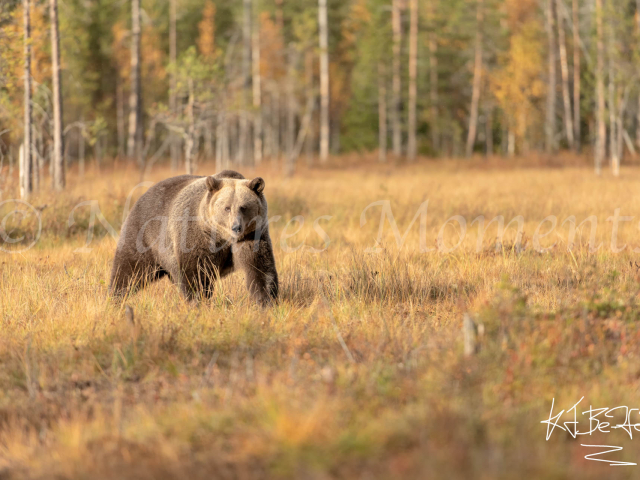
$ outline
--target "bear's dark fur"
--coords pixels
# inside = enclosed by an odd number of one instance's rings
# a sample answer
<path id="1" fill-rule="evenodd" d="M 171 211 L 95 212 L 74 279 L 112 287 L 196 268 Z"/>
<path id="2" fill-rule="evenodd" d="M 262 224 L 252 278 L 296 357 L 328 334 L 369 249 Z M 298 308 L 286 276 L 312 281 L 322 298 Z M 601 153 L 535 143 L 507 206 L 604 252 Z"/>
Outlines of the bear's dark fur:
<path id="1" fill-rule="evenodd" d="M 244 273 L 248 290 L 254 299 L 262 305 L 269 304 L 278 295 L 278 279 L 270 236 L 268 230 L 267 203 L 263 194 L 264 182 L 260 177 L 248 181 L 238 172 L 226 170 L 213 176 L 206 177 L 186 175 L 166 179 L 153 186 L 137 201 L 124 223 L 116 251 L 111 274 L 109 290 L 112 295 L 118 297 L 168 275 L 189 300 L 212 296 L 214 281 L 240 268 Z"/>

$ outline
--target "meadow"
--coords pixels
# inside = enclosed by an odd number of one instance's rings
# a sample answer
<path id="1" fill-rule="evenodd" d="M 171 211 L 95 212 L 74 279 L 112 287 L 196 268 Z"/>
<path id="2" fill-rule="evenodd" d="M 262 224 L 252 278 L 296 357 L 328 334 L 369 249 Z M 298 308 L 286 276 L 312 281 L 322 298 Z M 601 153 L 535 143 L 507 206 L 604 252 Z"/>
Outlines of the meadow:
<path id="1" fill-rule="evenodd" d="M 632 428 L 575 437 L 557 427 L 546 441 L 547 421 L 553 399 L 555 414 L 580 401 L 579 430 L 589 431 L 589 420 L 580 411 L 593 407 L 640 406 L 640 252 L 640 167 L 624 167 L 620 178 L 597 176 L 586 166 L 559 168 L 505 163 L 422 161 L 414 165 L 382 165 L 363 160 L 336 167 L 300 171 L 287 178 L 274 165 L 240 171 L 265 178 L 271 228 L 280 280 L 280 302 L 264 310 L 250 301 L 240 272 L 218 283 L 214 297 L 197 305 L 186 303 L 166 278 L 120 303 L 109 299 L 106 284 L 128 197 L 134 202 L 146 189 L 135 167 L 91 166 L 82 180 L 72 169 L 67 190 L 59 196 L 44 190 L 29 200 L 41 217 L 42 233 L 37 237 L 37 216 L 8 215 L 14 203 L 0 204 L 4 250 L 0 255 L 0 478 L 119 478 L 313 478 L 636 478 L 639 466 L 612 466 L 584 458 L 595 450 L 580 444 L 623 446 L 624 450 L 604 455 L 608 459 L 640 464 L 640 450 Z M 472 352 L 464 352 L 464 314 L 474 323 Z M 5 168 L 1 202 L 19 197 Z M 513 222 L 501 236 L 499 221 L 489 222 L 501 214 L 507 223 L 521 215 L 522 236 Z M 172 175 L 168 168 L 156 167 L 144 180 L 152 183 Z M 612 425 L 624 423 L 626 412 L 620 408 L 607 419 Z M 478 241 L 479 216 L 484 216 L 486 232 Z M 213 165 L 202 164 L 198 173 L 213 173 Z M 6 238 L 24 237 L 23 241 L 7 245 Z M 634 217 L 615 225 L 617 215 Z"/>

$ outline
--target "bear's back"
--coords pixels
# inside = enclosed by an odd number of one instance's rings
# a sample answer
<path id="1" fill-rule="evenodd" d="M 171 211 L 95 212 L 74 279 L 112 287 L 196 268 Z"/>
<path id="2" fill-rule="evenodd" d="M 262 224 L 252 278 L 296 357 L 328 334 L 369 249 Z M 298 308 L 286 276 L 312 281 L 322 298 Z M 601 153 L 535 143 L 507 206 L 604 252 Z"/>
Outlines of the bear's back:
<path id="1" fill-rule="evenodd" d="M 119 243 L 120 248 L 134 249 L 140 232 L 144 228 L 144 236 L 154 239 L 158 238 L 163 220 L 170 218 L 172 208 L 182 192 L 186 188 L 194 182 L 204 177 L 192 175 L 181 175 L 161 181 L 154 185 L 140 197 L 129 213 L 123 226 Z M 156 218 L 157 221 L 149 221 Z"/>

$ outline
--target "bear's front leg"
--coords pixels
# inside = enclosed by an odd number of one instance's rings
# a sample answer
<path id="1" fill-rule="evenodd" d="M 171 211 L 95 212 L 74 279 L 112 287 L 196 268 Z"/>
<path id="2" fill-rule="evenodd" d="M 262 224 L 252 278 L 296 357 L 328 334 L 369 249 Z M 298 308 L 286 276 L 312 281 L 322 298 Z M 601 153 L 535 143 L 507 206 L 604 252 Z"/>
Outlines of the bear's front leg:
<path id="1" fill-rule="evenodd" d="M 253 299 L 262 306 L 266 306 L 270 304 L 277 298 L 279 285 L 273 252 L 269 236 L 254 240 L 247 240 L 234 245 L 232 250 L 234 266 L 244 271 L 247 288 Z"/>
<path id="2" fill-rule="evenodd" d="M 134 256 L 127 252 L 117 250 L 112 268 L 109 285 L 109 292 L 112 297 L 117 298 L 122 298 L 152 282 L 162 277 L 165 272 L 148 258 L 134 258 Z"/>

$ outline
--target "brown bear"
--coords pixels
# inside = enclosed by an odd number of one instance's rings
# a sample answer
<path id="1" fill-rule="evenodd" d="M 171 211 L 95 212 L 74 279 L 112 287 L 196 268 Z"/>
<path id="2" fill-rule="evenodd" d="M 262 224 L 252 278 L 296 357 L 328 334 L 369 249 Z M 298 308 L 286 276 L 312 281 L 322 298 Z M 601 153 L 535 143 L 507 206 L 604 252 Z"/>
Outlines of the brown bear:
<path id="1" fill-rule="evenodd" d="M 268 230 L 267 203 L 263 193 L 265 183 L 262 178 L 246 179 L 238 172 L 226 170 L 212 176 L 183 175 L 164 180 L 151 187 L 136 203 L 124 223 L 117 247 L 112 269 L 109 290 L 113 296 L 119 297 L 167 275 L 177 285 L 188 300 L 211 297 L 215 280 L 239 269 L 244 272 L 247 287 L 252 297 L 263 306 L 271 303 L 278 295 L 278 279 L 270 236 Z"/>

